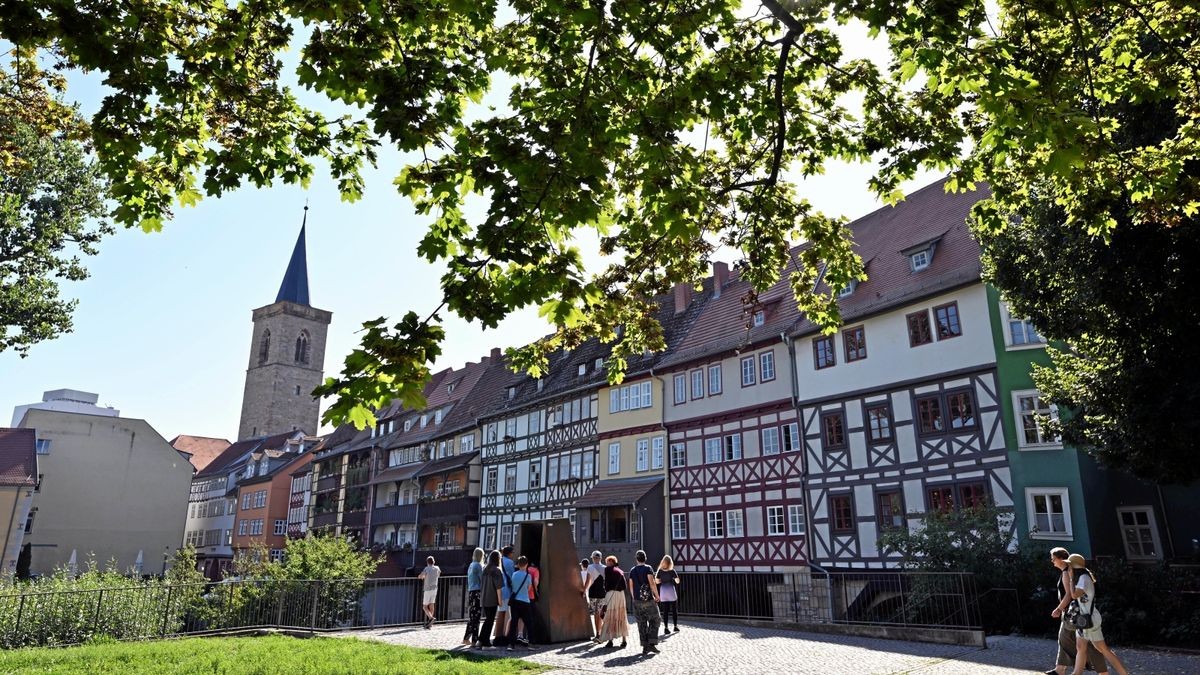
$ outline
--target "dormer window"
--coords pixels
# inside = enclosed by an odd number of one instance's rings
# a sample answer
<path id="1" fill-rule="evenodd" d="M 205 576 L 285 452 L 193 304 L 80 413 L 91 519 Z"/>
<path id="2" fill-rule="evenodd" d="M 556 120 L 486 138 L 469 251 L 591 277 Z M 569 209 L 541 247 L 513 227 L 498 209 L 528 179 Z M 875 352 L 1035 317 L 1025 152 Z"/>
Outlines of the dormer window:
<path id="1" fill-rule="evenodd" d="M 754 312 L 752 319 L 752 325 L 755 327 L 759 327 L 765 325 L 765 310 L 760 309 Z"/>
<path id="2" fill-rule="evenodd" d="M 931 262 L 931 253 L 930 249 L 924 249 L 910 254 L 910 264 L 913 272 L 919 272 L 928 268 Z"/>
<path id="3" fill-rule="evenodd" d="M 411 429 L 413 422 L 413 420 L 409 419 L 404 422 L 403 432 L 407 432 Z"/>
<path id="4" fill-rule="evenodd" d="M 427 424 L 428 420 L 428 415 L 423 413 L 420 417 L 419 424 L 420 428 L 425 428 Z"/>
<path id="5" fill-rule="evenodd" d="M 507 396 L 510 401 L 515 398 L 516 391 L 516 387 L 508 387 L 507 392 Z"/>
<path id="6" fill-rule="evenodd" d="M 394 429 L 394 420 L 389 420 L 387 424 L 387 432 L 385 433 L 392 433 Z"/>
<path id="7" fill-rule="evenodd" d="M 581 377 L 587 374 L 587 368 L 586 364 L 580 363 L 577 368 L 577 375 Z"/>
<path id="8" fill-rule="evenodd" d="M 848 297 L 852 295 L 856 288 L 858 281 L 856 280 L 851 280 L 848 285 L 844 287 L 838 291 L 838 298 L 843 299 Z"/>
<path id="9" fill-rule="evenodd" d="M 448 394 L 452 394 L 456 386 L 456 383 L 452 383 L 447 386 L 447 392 Z"/>
<path id="10" fill-rule="evenodd" d="M 605 358 L 597 358 L 594 363 L 594 370 L 599 371 L 604 368 L 605 362 Z"/>
<path id="11" fill-rule="evenodd" d="M 443 410 L 440 409 L 435 412 L 435 417 L 434 421 L 435 425 L 441 424 L 443 417 Z"/>
<path id="12" fill-rule="evenodd" d="M 540 379 L 538 379 L 536 384 L 536 388 L 538 392 L 542 391 L 544 387 L 544 380 Z"/>

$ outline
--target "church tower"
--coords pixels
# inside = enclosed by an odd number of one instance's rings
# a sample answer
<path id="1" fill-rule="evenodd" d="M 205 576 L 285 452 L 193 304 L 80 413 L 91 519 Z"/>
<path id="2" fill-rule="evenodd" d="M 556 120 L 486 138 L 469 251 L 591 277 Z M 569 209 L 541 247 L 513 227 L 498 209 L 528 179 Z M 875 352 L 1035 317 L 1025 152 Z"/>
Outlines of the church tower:
<path id="1" fill-rule="evenodd" d="M 310 393 L 322 380 L 327 330 L 332 316 L 331 312 L 312 307 L 309 303 L 305 234 L 307 205 L 303 223 L 275 302 L 252 311 L 253 333 L 243 399 L 238 440 L 296 430 L 315 435 L 319 426 L 319 402 Z"/>

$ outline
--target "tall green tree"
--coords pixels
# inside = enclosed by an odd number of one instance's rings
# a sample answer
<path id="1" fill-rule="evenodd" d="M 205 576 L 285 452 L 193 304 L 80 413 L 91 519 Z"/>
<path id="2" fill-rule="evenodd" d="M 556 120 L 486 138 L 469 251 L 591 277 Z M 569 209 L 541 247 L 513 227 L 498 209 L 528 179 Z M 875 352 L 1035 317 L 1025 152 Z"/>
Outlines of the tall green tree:
<path id="1" fill-rule="evenodd" d="M 1002 231 L 1035 183 L 1064 211 L 1063 226 L 1110 237 L 1122 215 L 1132 222 L 1177 222 L 1200 209 L 1200 187 L 1182 169 L 1199 158 L 1200 12 L 1191 0 L 683 0 L 243 0 L 237 3 L 0 1 L 0 39 L 53 54 L 67 66 L 99 71 L 112 91 L 93 121 L 97 153 L 120 201 L 119 223 L 160 228 L 173 207 L 246 184 L 309 183 L 320 159 L 349 200 L 360 195 L 362 170 L 385 143 L 421 156 L 396 177 L 396 188 L 431 220 L 418 252 L 447 266 L 442 307 L 489 327 L 517 308 L 535 304 L 559 327 L 555 336 L 520 350 L 515 361 L 536 375 L 550 350 L 592 337 L 615 342 L 609 377 L 619 379 L 625 356 L 663 345 L 645 299 L 676 282 L 698 282 L 716 243 L 738 247 L 747 257 L 742 272 L 759 291 L 787 273 L 802 311 L 831 330 L 839 320 L 835 296 L 812 291 L 818 274 L 835 290 L 864 274 L 839 218 L 815 212 L 798 192 L 795 178 L 820 172 L 829 158 L 878 161 L 873 188 L 888 200 L 921 167 L 949 171 L 951 190 L 988 180 L 995 196 L 975 209 L 981 233 Z M 339 396 L 326 420 L 370 423 L 372 409 L 395 397 L 415 403 L 442 336 L 435 313 L 369 323 L 363 345 L 317 393 Z M 1112 101 L 1156 101 L 1176 111 L 1182 123 L 1171 137 L 1137 147 L 1114 144 L 1123 122 L 1104 110 Z M 889 48 L 883 67 L 847 51 L 840 24 L 863 24 Z M 589 229 L 619 261 L 593 275 L 585 270 L 573 238 Z M 292 83 L 344 104 L 347 114 L 331 117 L 301 105 Z M 285 73 L 279 54 L 293 43 L 301 46 L 296 73 Z M 504 105 L 463 113 L 489 92 L 507 96 Z M 464 202 L 475 195 L 487 205 L 478 220 L 464 216 Z M 797 254 L 788 249 L 795 238 L 812 244 Z M 1122 198 L 1129 209 L 1120 215 L 1110 208 Z"/>
<path id="2" fill-rule="evenodd" d="M 24 122 L 16 124 L 0 122 L 0 161 L 6 164 L 0 168 L 0 353 L 11 348 L 24 357 L 33 345 L 72 330 L 72 314 L 77 302 L 60 297 L 60 280 L 81 280 L 89 275 L 79 256 L 96 254 L 96 244 L 113 229 L 102 219 L 107 213 L 104 200 L 106 182 L 94 162 L 86 157 L 84 144 L 60 129 L 48 129 Z"/>

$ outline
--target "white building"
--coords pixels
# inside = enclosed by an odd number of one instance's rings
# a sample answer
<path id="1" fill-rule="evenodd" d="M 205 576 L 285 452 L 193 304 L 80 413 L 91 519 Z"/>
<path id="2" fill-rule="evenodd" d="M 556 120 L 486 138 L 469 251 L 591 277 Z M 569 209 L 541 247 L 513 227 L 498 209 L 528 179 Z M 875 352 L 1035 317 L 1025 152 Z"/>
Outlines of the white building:
<path id="1" fill-rule="evenodd" d="M 76 413 L 114 417 L 118 417 L 120 411 L 109 406 L 105 407 L 97 406 L 98 394 L 69 389 L 58 389 L 44 392 L 42 402 L 15 406 L 11 427 L 19 427 L 27 411 L 33 409 Z"/>

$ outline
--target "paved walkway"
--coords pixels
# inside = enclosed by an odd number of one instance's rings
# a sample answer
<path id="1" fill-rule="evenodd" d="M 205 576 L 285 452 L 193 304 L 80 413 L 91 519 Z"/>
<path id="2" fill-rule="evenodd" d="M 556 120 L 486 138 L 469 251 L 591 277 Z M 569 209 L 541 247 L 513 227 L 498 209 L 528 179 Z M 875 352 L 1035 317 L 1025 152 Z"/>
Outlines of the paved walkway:
<path id="1" fill-rule="evenodd" d="M 839 674 L 894 673 L 998 675 L 1041 672 L 1052 665 L 1056 646 L 1052 640 L 1014 637 L 990 637 L 988 650 L 965 647 L 692 622 L 683 623 L 680 632 L 660 639 L 660 655 L 641 657 L 636 625 L 631 624 L 629 646 L 625 649 L 607 649 L 591 643 L 565 644 L 508 652 L 502 649 L 484 654 L 521 657 L 556 668 L 554 675 L 602 672 L 611 675 L 658 673 L 735 674 Z M 464 627 L 460 621 L 426 630 L 419 627 L 347 632 L 339 635 L 435 649 L 459 649 Z M 1118 653 L 1133 675 L 1192 675 L 1200 672 L 1200 656 L 1142 650 L 1118 649 Z"/>

